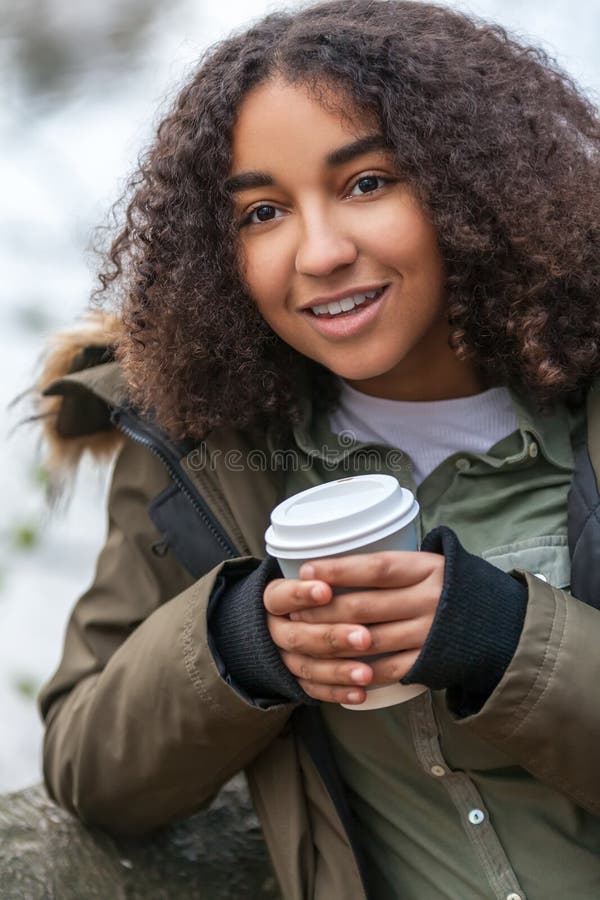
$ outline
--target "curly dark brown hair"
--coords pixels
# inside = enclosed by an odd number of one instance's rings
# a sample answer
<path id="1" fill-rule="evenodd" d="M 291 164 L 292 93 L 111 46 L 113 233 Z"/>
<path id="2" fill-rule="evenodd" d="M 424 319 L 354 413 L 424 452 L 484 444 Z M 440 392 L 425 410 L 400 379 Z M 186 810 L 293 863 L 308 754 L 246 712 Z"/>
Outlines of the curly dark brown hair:
<path id="1" fill-rule="evenodd" d="M 239 269 L 238 233 L 225 183 L 230 167 L 231 136 L 238 105 L 248 90 L 276 74 L 294 84 L 333 84 L 348 92 L 357 109 L 374 113 L 402 171 L 434 221 L 446 267 L 451 345 L 460 358 L 470 358 L 488 382 L 521 388 L 543 405 L 580 396 L 600 369 L 600 245 L 600 123 L 595 106 L 542 50 L 520 44 L 499 27 L 435 5 L 399 0 L 337 0 L 292 13 L 278 12 L 211 48 L 161 124 L 125 195 L 126 223 L 108 250 L 96 304 L 116 297 L 124 330 L 116 353 L 129 380 L 133 401 L 175 437 L 201 438 L 216 426 L 246 427 L 299 420 L 306 391 L 322 409 L 333 406 L 337 395 L 336 376 L 285 344 L 262 319 L 244 285 Z"/>

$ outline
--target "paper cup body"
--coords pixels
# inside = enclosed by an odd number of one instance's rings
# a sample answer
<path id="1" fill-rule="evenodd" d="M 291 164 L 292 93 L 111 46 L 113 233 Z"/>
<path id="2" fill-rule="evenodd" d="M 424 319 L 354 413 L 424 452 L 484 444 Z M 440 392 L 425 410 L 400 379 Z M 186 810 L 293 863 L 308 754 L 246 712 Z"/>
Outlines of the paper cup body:
<path id="1" fill-rule="evenodd" d="M 288 559 L 281 557 L 277 557 L 281 570 L 286 578 L 298 578 L 301 565 L 307 560 L 326 557 L 346 556 L 351 554 L 384 551 L 410 550 L 415 552 L 418 548 L 416 525 L 414 520 L 399 531 L 393 533 L 386 537 L 369 544 L 365 544 L 348 551 L 333 553 L 322 553 L 312 554 L 304 558 Z"/>
<path id="2" fill-rule="evenodd" d="M 267 552 L 276 558 L 285 577 L 297 578 L 302 564 L 307 560 L 381 551 L 414 551 L 418 549 L 416 524 L 419 506 L 411 492 L 401 487 L 393 476 L 375 474 L 353 477 L 325 483 L 290 497 L 274 509 L 271 516 L 271 525 L 265 535 Z M 397 684 L 367 687 L 367 699 L 361 704 L 343 704 L 346 708 L 357 711 L 375 709 L 406 701 L 427 689 L 421 685 L 405 685 Z"/>

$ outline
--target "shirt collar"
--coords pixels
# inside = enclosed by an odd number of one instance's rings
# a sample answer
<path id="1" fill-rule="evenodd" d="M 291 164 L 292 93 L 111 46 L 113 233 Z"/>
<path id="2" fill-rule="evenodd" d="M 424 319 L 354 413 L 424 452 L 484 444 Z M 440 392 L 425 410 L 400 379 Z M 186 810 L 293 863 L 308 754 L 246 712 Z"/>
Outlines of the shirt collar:
<path id="1" fill-rule="evenodd" d="M 567 470 L 573 469 L 573 457 L 571 441 L 571 420 L 565 404 L 557 403 L 546 412 L 540 412 L 524 394 L 513 389 L 508 389 L 517 420 L 521 444 L 517 452 L 508 457 L 491 453 L 480 457 L 494 467 L 528 458 L 536 453 L 531 448 L 535 444 L 546 459 L 557 467 Z M 330 430 L 328 414 L 315 411 L 311 398 L 305 396 L 302 422 L 293 427 L 294 439 L 298 448 L 310 456 L 325 460 L 330 463 L 339 462 L 365 444 L 344 434 L 336 435 Z M 502 440 L 496 447 L 501 450 Z"/>
<path id="2" fill-rule="evenodd" d="M 513 389 L 509 389 L 510 395 L 517 418 L 520 432 L 524 440 L 524 446 L 527 451 L 534 441 L 546 459 L 558 467 L 568 470 L 573 469 L 573 455 L 571 437 L 572 424 L 567 407 L 564 403 L 556 403 L 545 412 L 541 412 L 524 394 Z"/>

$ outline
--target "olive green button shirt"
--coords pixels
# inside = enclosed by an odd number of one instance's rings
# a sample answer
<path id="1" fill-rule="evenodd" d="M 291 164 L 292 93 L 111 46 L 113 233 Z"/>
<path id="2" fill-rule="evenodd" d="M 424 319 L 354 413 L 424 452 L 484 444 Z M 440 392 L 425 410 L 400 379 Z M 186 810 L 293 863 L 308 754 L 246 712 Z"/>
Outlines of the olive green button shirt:
<path id="1" fill-rule="evenodd" d="M 324 702 L 323 710 L 336 758 L 363 835 L 374 895 L 379 900 L 520 900 L 550 900 L 567 897 L 586 900 L 600 897 L 600 821 L 548 786 L 543 785 L 499 751 L 455 724 L 446 706 L 444 692 L 427 692 L 407 703 L 381 710 L 360 712 Z M 503 570 L 526 569 L 563 588 L 569 586 L 570 572 L 567 539 L 567 497 L 573 469 L 571 438 L 583 423 L 583 413 L 559 406 L 550 414 L 538 414 L 513 392 L 512 397 L 519 428 L 483 454 L 457 453 L 446 459 L 415 489 L 411 461 L 399 448 L 356 442 L 350 434 L 332 435 L 326 415 L 313 415 L 307 406 L 305 423 L 294 430 L 299 458 L 286 474 L 286 497 L 320 482 L 371 472 L 389 473 L 417 495 L 421 509 L 419 524 L 420 537 L 441 523 L 453 529 L 466 549 L 485 558 Z"/>

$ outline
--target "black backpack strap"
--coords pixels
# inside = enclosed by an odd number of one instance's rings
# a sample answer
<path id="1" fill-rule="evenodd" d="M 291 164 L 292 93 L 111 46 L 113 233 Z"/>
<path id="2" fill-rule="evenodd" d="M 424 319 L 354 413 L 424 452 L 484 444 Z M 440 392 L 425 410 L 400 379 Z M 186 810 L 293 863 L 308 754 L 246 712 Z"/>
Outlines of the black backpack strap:
<path id="1" fill-rule="evenodd" d="M 597 484 L 600 491 L 600 382 L 590 390 L 587 400 L 587 404 L 588 450 L 592 466 L 595 473 Z"/>
<path id="2" fill-rule="evenodd" d="M 600 609 L 600 396 L 600 389 L 592 388 L 587 397 L 587 427 L 574 445 L 575 469 L 568 498 L 568 538 L 571 561 L 571 592 L 574 597 Z"/>
<path id="3" fill-rule="evenodd" d="M 293 712 L 290 724 L 297 737 L 303 742 L 322 779 L 344 827 L 351 848 L 355 857 L 363 886 L 367 898 L 371 897 L 368 880 L 367 868 L 358 825 L 349 805 L 346 789 L 342 780 L 333 755 L 319 705 L 301 705 Z"/>

